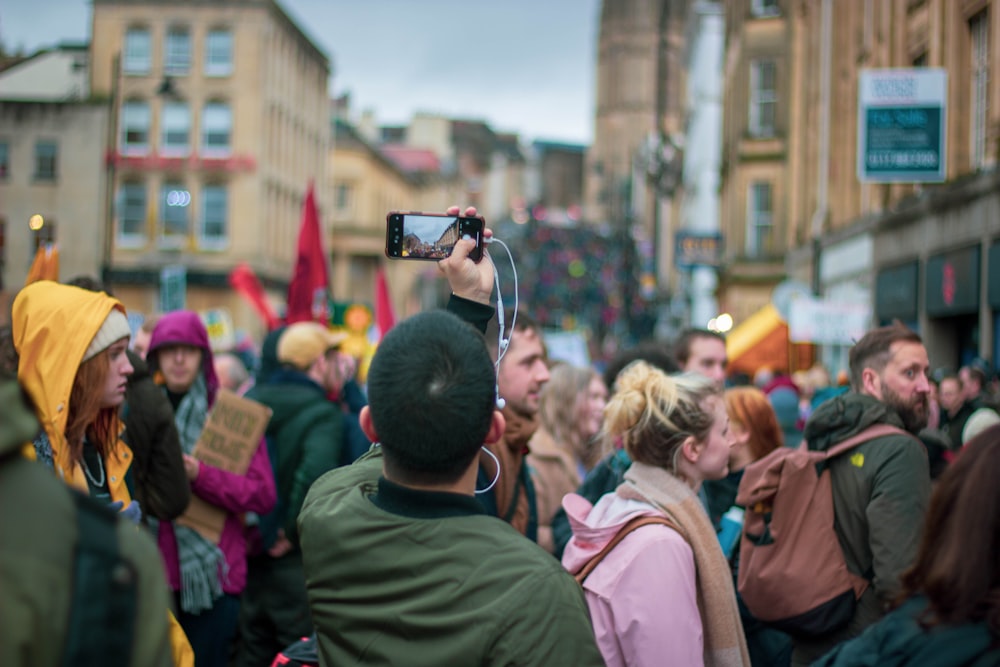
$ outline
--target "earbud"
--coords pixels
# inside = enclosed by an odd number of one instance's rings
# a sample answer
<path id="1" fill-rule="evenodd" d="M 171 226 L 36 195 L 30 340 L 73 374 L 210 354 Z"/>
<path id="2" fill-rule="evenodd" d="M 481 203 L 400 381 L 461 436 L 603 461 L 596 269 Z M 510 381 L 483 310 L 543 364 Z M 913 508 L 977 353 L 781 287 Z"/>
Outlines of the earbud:
<path id="1" fill-rule="evenodd" d="M 503 397 L 498 397 L 496 401 L 496 408 L 500 410 L 503 410 L 506 404 L 505 399 L 501 398 Z"/>
<path id="2" fill-rule="evenodd" d="M 501 338 L 499 341 L 499 346 L 501 350 L 506 350 L 509 344 L 509 338 Z"/>

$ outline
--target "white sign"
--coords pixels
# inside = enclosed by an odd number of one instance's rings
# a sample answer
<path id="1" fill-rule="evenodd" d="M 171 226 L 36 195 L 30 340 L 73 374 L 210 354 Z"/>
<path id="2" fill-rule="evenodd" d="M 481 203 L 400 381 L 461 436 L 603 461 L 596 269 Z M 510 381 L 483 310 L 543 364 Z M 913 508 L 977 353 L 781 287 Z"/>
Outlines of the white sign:
<path id="1" fill-rule="evenodd" d="M 862 337 L 868 329 L 871 318 L 871 309 L 868 305 L 799 298 L 791 302 L 789 321 L 789 335 L 792 342 L 843 345 L 851 345 Z"/>
<path id="2" fill-rule="evenodd" d="M 862 182 L 941 182 L 945 180 L 946 151 L 947 71 L 940 68 L 898 68 L 894 69 L 862 69 L 859 76 L 857 156 L 857 175 Z"/>
<path id="3" fill-rule="evenodd" d="M 572 365 L 585 368 L 590 366 L 590 359 L 586 336 L 581 331 L 544 331 L 543 336 L 548 356 L 550 361 L 563 361 Z"/>
<path id="4" fill-rule="evenodd" d="M 227 309 L 220 308 L 199 312 L 200 316 L 207 330 L 211 350 L 215 353 L 230 351 L 234 349 L 236 345 L 235 330 L 231 316 Z"/>

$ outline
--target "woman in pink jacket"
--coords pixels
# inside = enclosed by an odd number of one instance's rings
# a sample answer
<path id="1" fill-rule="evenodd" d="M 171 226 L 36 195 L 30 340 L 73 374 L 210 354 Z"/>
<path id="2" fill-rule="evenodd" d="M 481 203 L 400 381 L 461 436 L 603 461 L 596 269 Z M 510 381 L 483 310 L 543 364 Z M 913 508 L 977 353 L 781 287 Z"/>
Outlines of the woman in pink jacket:
<path id="1" fill-rule="evenodd" d="M 267 450 L 262 441 L 255 452 L 245 475 L 234 474 L 199 461 L 191 455 L 219 389 L 207 332 L 198 314 L 190 311 L 175 311 L 160 318 L 152 334 L 147 358 L 151 371 L 173 405 L 188 477 L 194 495 L 226 511 L 227 515 L 218 544 L 213 543 L 191 528 L 176 523 L 160 522 L 158 530 L 158 541 L 165 563 L 168 581 L 178 598 L 178 618 L 194 649 L 196 667 L 223 665 L 228 663 L 230 647 L 238 623 L 239 597 L 246 584 L 246 545 L 242 517 L 246 512 L 268 513 L 276 504 L 276 489 Z"/>
<path id="2" fill-rule="evenodd" d="M 605 412 L 604 438 L 619 439 L 634 462 L 614 493 L 605 494 L 594 506 L 578 494 L 567 495 L 563 502 L 574 533 L 563 557 L 563 564 L 572 574 L 591 568 L 583 583 L 599 647 L 608 666 L 686 665 L 750 665 L 728 563 L 722 553 L 714 529 L 696 493 L 705 480 L 726 477 L 732 438 L 723 395 L 709 380 L 691 374 L 673 378 L 641 361 L 622 371 Z M 652 517 L 669 522 L 644 525 L 625 532 L 617 544 L 612 543 L 629 522 L 642 517 Z"/>

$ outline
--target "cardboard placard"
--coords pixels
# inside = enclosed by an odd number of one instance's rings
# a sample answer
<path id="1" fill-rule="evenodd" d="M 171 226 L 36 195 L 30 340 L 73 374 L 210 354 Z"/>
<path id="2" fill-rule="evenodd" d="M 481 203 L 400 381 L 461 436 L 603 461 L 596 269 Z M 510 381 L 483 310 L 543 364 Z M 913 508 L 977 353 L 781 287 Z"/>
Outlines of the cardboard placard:
<path id="1" fill-rule="evenodd" d="M 234 474 L 244 475 L 263 436 L 272 413 L 271 409 L 258 402 L 240 396 L 229 390 L 221 389 L 208 416 L 202 433 L 192 453 L 194 457 L 207 464 Z M 218 544 L 226 517 L 226 511 L 192 495 L 190 504 L 184 514 L 176 522 L 194 529 L 207 539 Z"/>

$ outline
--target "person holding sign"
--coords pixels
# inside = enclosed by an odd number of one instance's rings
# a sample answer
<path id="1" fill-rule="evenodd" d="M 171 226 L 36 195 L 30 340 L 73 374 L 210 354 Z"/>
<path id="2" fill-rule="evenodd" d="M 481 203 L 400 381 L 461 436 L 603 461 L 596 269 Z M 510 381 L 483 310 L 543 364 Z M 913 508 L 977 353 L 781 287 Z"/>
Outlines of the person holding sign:
<path id="1" fill-rule="evenodd" d="M 226 665 L 239 614 L 239 596 L 246 585 L 246 544 L 241 517 L 246 512 L 267 513 L 275 506 L 276 494 L 270 462 L 262 438 L 256 445 L 244 474 L 234 473 L 199 460 L 192 455 L 206 425 L 210 409 L 215 405 L 219 387 L 206 328 L 196 312 L 176 311 L 162 316 L 152 334 L 147 360 L 151 370 L 174 407 L 175 419 L 185 456 L 185 466 L 194 497 L 225 511 L 225 520 L 217 543 L 181 521 L 159 523 L 159 544 L 165 563 L 168 581 L 178 598 L 178 618 L 193 647 L 197 667 Z"/>

